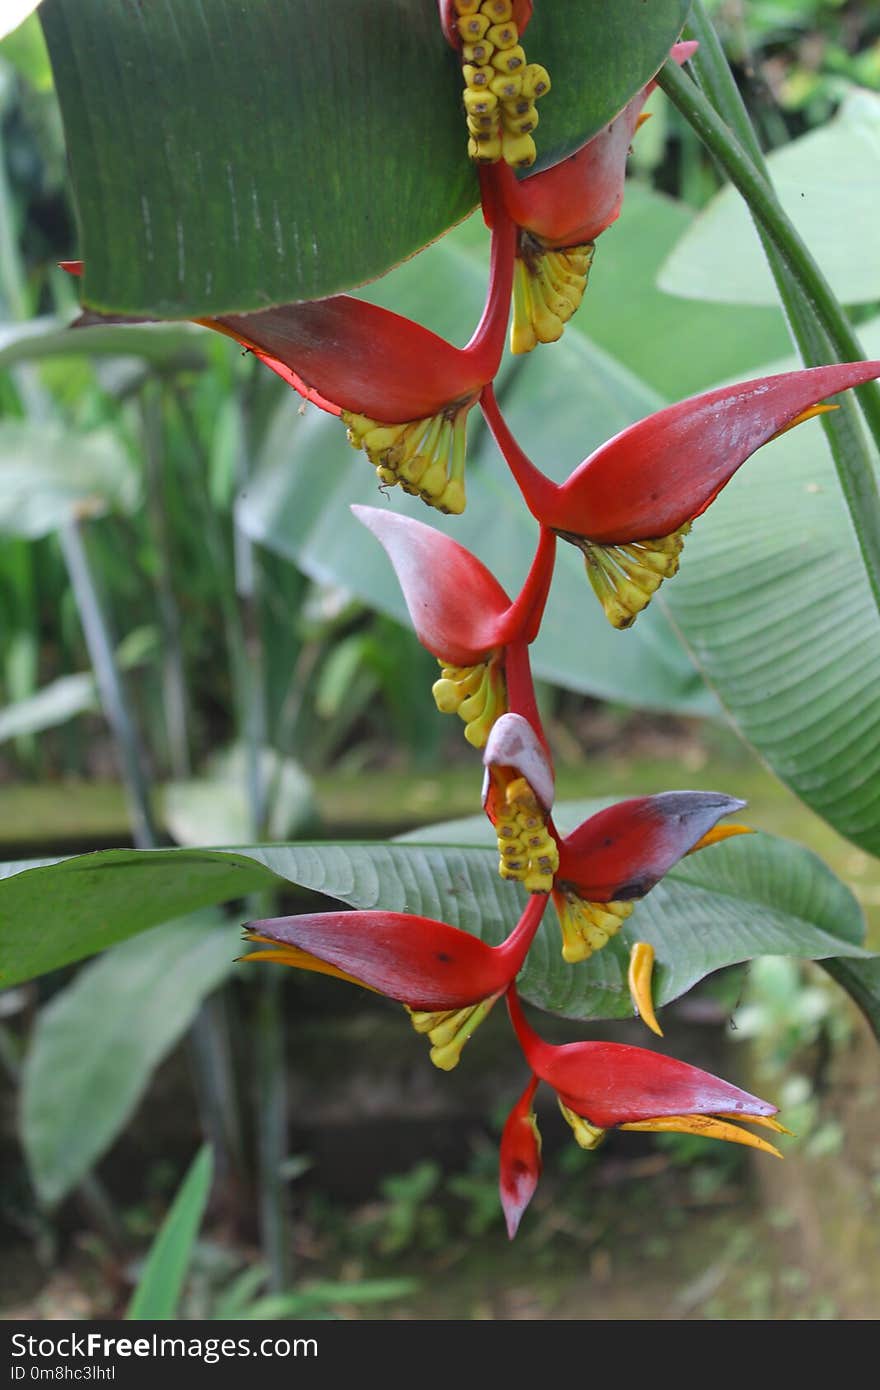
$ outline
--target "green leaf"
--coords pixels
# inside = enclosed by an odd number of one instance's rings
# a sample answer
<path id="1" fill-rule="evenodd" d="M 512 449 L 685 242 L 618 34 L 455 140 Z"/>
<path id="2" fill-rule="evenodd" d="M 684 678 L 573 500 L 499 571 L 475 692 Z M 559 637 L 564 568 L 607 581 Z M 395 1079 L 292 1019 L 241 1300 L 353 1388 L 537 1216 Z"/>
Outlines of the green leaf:
<path id="1" fill-rule="evenodd" d="M 98 709 L 98 700 L 95 679 L 89 671 L 58 678 L 32 695 L 0 708 L 0 743 L 57 726 L 82 713 Z"/>
<path id="2" fill-rule="evenodd" d="M 241 744 L 213 757 L 204 777 L 165 784 L 163 801 L 163 820 L 172 836 L 183 846 L 230 843 L 247 839 L 253 819 L 247 788 L 246 752 Z M 294 837 L 315 819 L 316 812 L 311 780 L 298 763 L 267 748 L 260 759 L 260 771 L 263 784 L 269 789 L 270 813 L 266 832 L 268 838 L 282 840 Z"/>
<path id="3" fill-rule="evenodd" d="M 342 845 L 310 844 L 253 847 L 232 851 L 209 850 L 111 851 L 24 870 L 3 880 L 0 866 L 0 920 L 11 923 L 0 939 L 0 963 L 10 984 L 94 950 L 96 936 L 128 936 L 149 924 L 156 897 L 167 903 L 185 897 L 217 902 L 230 896 L 228 882 L 237 870 L 240 894 L 286 881 L 358 908 L 408 912 L 448 921 L 494 944 L 503 939 L 516 923 L 526 895 L 498 877 L 496 849 L 404 842 Z M 776 838 L 756 834 L 714 847 L 679 868 L 638 905 L 618 939 L 590 961 L 571 968 L 562 961 L 559 934 L 549 910 L 522 977 L 524 996 L 547 1009 L 577 1018 L 626 1016 L 630 1011 L 626 977 L 628 945 L 636 939 L 651 940 L 658 955 L 658 1002 L 668 1003 L 712 970 L 762 954 L 871 957 L 861 947 L 861 914 L 853 896 L 813 854 Z"/>
<path id="4" fill-rule="evenodd" d="M 24 22 L 37 7 L 41 0 L 5 0 L 3 13 L 0 17 L 0 38 L 4 38 Z"/>
<path id="5" fill-rule="evenodd" d="M 209 1145 L 204 1145 L 195 1158 L 148 1255 L 139 1283 L 128 1309 L 127 1318 L 142 1320 L 170 1320 L 178 1313 L 178 1303 L 194 1245 L 207 1203 L 213 1175 L 213 1155 Z"/>
<path id="6" fill-rule="evenodd" d="M 664 587 L 662 597 L 702 669 L 742 734 L 774 769 L 814 810 L 866 851 L 880 854 L 880 621 L 820 425 L 811 421 L 770 444 L 748 461 L 696 525 L 686 543 L 679 575 Z M 869 353 L 880 351 L 880 319 L 862 328 Z"/>
<path id="7" fill-rule="evenodd" d="M 880 223 L 880 95 L 858 88 L 850 94 L 831 123 L 805 135 L 771 154 L 767 162 L 780 202 L 822 268 L 836 296 L 844 303 L 866 303 L 880 299 L 880 240 L 868 231 Z M 658 285 L 668 293 L 696 299 L 739 304 L 768 305 L 777 303 L 776 288 L 745 202 L 731 185 L 714 198 L 677 244 L 662 269 Z"/>
<path id="8" fill-rule="evenodd" d="M 476 174 L 467 157 L 458 60 L 441 35 L 434 0 L 333 0 L 213 1 L 208 8 L 183 0 L 134 7 L 128 0 L 45 0 L 41 12 L 62 109 L 86 267 L 85 300 L 97 310 L 183 317 L 246 310 L 329 294 L 377 276 L 461 219 L 478 201 Z M 549 68 L 554 88 L 541 103 L 541 158 L 554 162 L 605 125 L 658 68 L 686 18 L 688 0 L 579 0 L 542 0 L 524 39 L 528 56 Z"/>
<path id="9" fill-rule="evenodd" d="M 52 1205 L 67 1195 L 115 1141 L 136 1108 L 156 1066 L 169 1053 L 190 1024 L 202 1001 L 231 972 L 240 944 L 239 928 L 222 924 L 214 912 L 169 923 L 119 945 L 85 968 L 39 1012 L 24 1065 L 22 1095 L 22 1138 L 30 1172 L 41 1200 Z"/>
<path id="10" fill-rule="evenodd" d="M 34 539 L 42 537 L 73 520 L 100 516 L 112 510 L 131 511 L 138 503 L 140 478 L 135 464 L 113 431 L 106 429 L 78 435 L 56 424 L 25 421 L 0 422 L 0 535 Z"/>
<path id="11" fill-rule="evenodd" d="M 24 323 L 11 323 L 0 326 L 0 370 L 27 361 L 40 361 L 67 356 L 135 357 L 169 369 L 198 369 L 207 365 L 210 336 L 206 331 L 194 325 L 182 323 L 164 324 L 98 324 L 75 329 L 60 325 L 55 318 L 37 318 Z"/>

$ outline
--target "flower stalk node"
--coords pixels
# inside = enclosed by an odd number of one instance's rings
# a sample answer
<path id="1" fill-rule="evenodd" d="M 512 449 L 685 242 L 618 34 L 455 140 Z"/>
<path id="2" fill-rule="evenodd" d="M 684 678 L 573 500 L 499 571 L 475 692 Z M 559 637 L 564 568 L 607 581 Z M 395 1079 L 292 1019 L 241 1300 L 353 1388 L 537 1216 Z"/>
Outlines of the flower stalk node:
<path id="1" fill-rule="evenodd" d="M 580 548 L 584 556 L 587 575 L 611 625 L 621 630 L 630 627 L 638 615 L 650 602 L 663 580 L 677 574 L 684 541 L 691 528 L 691 523 L 687 522 L 669 535 L 656 539 L 634 541 L 628 544 L 599 544 L 569 532 L 557 532 L 561 537 Z"/>
<path id="2" fill-rule="evenodd" d="M 390 425 L 344 410 L 342 415 L 352 447 L 364 450 L 375 468 L 381 484 L 391 486 L 399 484 L 406 492 L 420 497 L 426 504 L 446 513 L 461 514 L 465 508 L 466 419 L 473 400 L 451 406 L 430 418 Z"/>
<path id="3" fill-rule="evenodd" d="M 459 1063 L 464 1046 L 487 1016 L 504 991 L 500 991 L 473 1005 L 456 1010 L 424 1011 L 407 1008 L 413 1028 L 419 1035 L 426 1035 L 431 1043 L 430 1060 L 438 1069 L 451 1072 Z"/>
<path id="4" fill-rule="evenodd" d="M 550 249 L 537 237 L 525 231 L 520 234 L 513 289 L 513 318 L 510 337 L 511 352 L 521 355 L 532 350 L 537 344 L 555 342 L 561 337 L 564 327 L 579 307 L 586 289 L 595 248 L 593 242 L 561 249 Z"/>
<path id="5" fill-rule="evenodd" d="M 630 901 L 592 902 L 585 900 L 570 885 L 558 884 L 553 895 L 562 934 L 562 956 L 570 964 L 580 963 L 603 948 L 620 929 L 633 910 L 635 904 Z"/>
<path id="6" fill-rule="evenodd" d="M 507 710 L 507 691 L 503 671 L 502 653 L 494 652 L 486 661 L 472 666 L 455 666 L 440 659 L 441 677 L 432 687 L 435 704 L 441 713 L 457 714 L 465 724 L 465 738 L 473 747 L 484 748 L 495 721 Z"/>
<path id="7" fill-rule="evenodd" d="M 484 0 L 476 6 L 473 0 L 453 0 L 455 34 L 461 46 L 462 72 L 465 83 L 463 98 L 469 135 L 468 154 L 476 163 L 493 164 L 502 161 L 514 168 L 528 168 L 535 162 L 537 152 L 532 133 L 539 121 L 534 103 L 550 90 L 549 73 L 539 64 L 529 64 L 520 40 L 521 29 L 514 18 L 512 0 Z"/>

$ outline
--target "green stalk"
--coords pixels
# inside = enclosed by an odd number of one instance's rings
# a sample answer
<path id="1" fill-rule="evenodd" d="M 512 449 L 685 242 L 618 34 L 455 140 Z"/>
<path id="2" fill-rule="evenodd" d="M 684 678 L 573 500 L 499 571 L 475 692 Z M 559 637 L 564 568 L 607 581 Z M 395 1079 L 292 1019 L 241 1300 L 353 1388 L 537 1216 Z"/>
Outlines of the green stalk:
<path id="1" fill-rule="evenodd" d="M 292 1245 L 288 1193 L 282 1167 L 287 1153 L 287 1099 L 282 971 L 267 970 L 259 981 L 260 994 L 256 1020 L 257 1132 L 259 1187 L 259 1219 L 262 1249 L 269 1269 L 270 1291 L 281 1292 L 290 1284 Z M 234 569 L 240 619 L 239 633 L 244 649 L 237 663 L 244 680 L 241 687 L 242 729 L 246 753 L 246 774 L 252 833 L 258 840 L 266 834 L 267 791 L 263 774 L 263 752 L 267 745 L 265 674 L 265 659 L 260 610 L 259 571 L 254 544 L 237 526 L 234 531 Z M 254 376 L 252 372 L 241 399 L 242 424 L 238 484 L 244 488 L 250 476 L 253 439 Z M 263 894 L 247 904 L 255 917 L 271 914 L 273 907 Z"/>
<path id="2" fill-rule="evenodd" d="M 748 204 L 760 231 L 796 344 L 808 367 L 834 360 L 861 360 L 866 356 L 843 311 L 811 255 L 779 203 L 767 178 L 759 146 L 738 96 L 730 92 L 733 81 L 712 29 L 696 6 L 691 32 L 708 48 L 703 70 L 728 119 L 735 120 L 744 142 L 737 138 L 701 90 L 672 63 L 662 68 L 657 81 L 699 135 Z M 880 610 L 880 491 L 855 407 L 847 395 L 841 410 L 822 419 L 843 493 L 851 518 L 875 602 Z M 855 389 L 867 421 L 880 448 L 880 387 L 874 383 Z"/>
<path id="3" fill-rule="evenodd" d="M 59 531 L 59 540 L 73 591 L 98 689 L 102 708 L 112 731 L 121 765 L 121 772 L 129 806 L 134 843 L 140 849 L 156 848 L 157 836 L 140 746 L 124 693 L 111 637 L 79 524 L 72 520 Z"/>

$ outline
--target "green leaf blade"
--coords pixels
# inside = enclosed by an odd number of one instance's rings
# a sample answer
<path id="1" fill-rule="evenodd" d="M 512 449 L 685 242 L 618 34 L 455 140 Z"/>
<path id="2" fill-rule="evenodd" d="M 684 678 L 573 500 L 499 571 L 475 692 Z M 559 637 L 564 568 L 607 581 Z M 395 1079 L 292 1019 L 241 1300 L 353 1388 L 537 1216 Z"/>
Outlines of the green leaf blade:
<path id="1" fill-rule="evenodd" d="M 207 1203 L 213 1175 L 213 1152 L 206 1144 L 195 1158 L 150 1251 L 137 1288 L 125 1316 L 131 1320 L 170 1320 L 176 1315 L 178 1303 L 194 1245 Z"/>

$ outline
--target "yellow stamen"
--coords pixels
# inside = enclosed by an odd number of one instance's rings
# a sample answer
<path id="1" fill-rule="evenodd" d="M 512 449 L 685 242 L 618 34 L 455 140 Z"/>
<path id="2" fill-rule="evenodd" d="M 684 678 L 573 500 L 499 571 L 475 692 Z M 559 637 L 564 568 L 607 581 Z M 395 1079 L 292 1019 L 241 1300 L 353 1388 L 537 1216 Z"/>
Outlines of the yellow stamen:
<path id="1" fill-rule="evenodd" d="M 596 1149 L 603 1141 L 607 1131 L 597 1126 L 593 1125 L 583 1117 L 577 1114 L 566 1106 L 561 1099 L 557 1097 L 560 1109 L 565 1119 L 572 1129 L 575 1140 L 582 1149 L 589 1150 Z"/>
<path id="2" fill-rule="evenodd" d="M 565 885 L 557 885 L 554 900 L 562 933 L 562 956 L 569 963 L 576 963 L 587 959 L 595 952 L 602 949 L 619 930 L 623 923 L 633 910 L 635 904 L 625 901 L 614 901 L 606 903 L 589 902 L 581 898 L 575 890 Z"/>
<path id="3" fill-rule="evenodd" d="M 550 893 L 559 863 L 558 847 L 547 827 L 548 812 L 543 808 L 528 781 L 522 776 L 512 776 L 508 769 L 492 766 L 489 773 L 497 787 L 503 787 L 505 807 L 496 810 L 495 828 L 499 852 L 499 874 L 503 879 L 520 881 L 531 893 Z"/>
<path id="4" fill-rule="evenodd" d="M 691 528 L 691 522 L 686 523 L 666 537 L 623 544 L 599 544 L 570 532 L 558 531 L 559 536 L 578 547 L 584 554 L 587 576 L 611 624 L 618 629 L 628 628 L 647 605 L 662 582 L 677 572 L 684 540 Z"/>
<path id="5" fill-rule="evenodd" d="M 465 724 L 465 738 L 475 748 L 484 748 L 495 721 L 507 711 L 507 694 L 501 652 L 493 652 L 486 661 L 471 667 L 457 667 L 441 660 L 441 678 L 433 684 L 432 691 L 438 709 L 442 713 L 458 714 Z"/>
<path id="6" fill-rule="evenodd" d="M 325 961 L 295 946 L 282 944 L 254 933 L 246 933 L 245 939 L 250 942 L 267 944 L 271 949 L 252 952 L 239 958 L 242 963 L 257 962 L 277 963 L 303 970 L 329 975 L 360 986 L 373 992 L 379 992 L 356 977 Z"/>
<path id="7" fill-rule="evenodd" d="M 423 419 L 391 425 L 383 424 L 368 417 L 344 411 L 342 418 L 347 427 L 349 441 L 354 448 L 364 449 L 375 468 L 382 485 L 400 484 L 405 490 L 445 513 L 459 514 L 465 510 L 464 476 L 466 453 L 466 420 L 473 401 L 456 402 L 437 415 Z"/>
<path id="8" fill-rule="evenodd" d="M 663 1032 L 658 1023 L 654 1009 L 652 994 L 652 980 L 655 955 L 653 945 L 646 942 L 635 942 L 631 949 L 628 976 L 628 984 L 634 1007 L 644 1023 L 658 1036 L 663 1037 Z"/>
<path id="9" fill-rule="evenodd" d="M 522 233 L 514 280 L 514 309 L 510 343 L 512 353 L 523 353 L 531 350 L 536 344 L 557 341 L 565 325 L 579 307 L 587 285 L 594 249 L 593 243 L 559 250 L 547 249 L 539 239 L 527 233 Z M 510 117 L 512 122 L 530 122 L 532 109 L 526 99 L 522 115 Z"/>
<path id="10" fill-rule="evenodd" d="M 758 1136 L 714 1116 L 696 1115 L 672 1116 L 621 1124 L 619 1129 L 637 1131 L 684 1133 L 736 1143 L 770 1153 L 779 1158 L 784 1157 L 776 1147 Z M 741 1120 L 755 1117 L 738 1116 Z"/>
<path id="11" fill-rule="evenodd" d="M 463 76 L 465 81 L 464 101 L 469 132 L 468 155 L 478 163 L 494 163 L 501 159 L 514 167 L 527 168 L 535 162 L 537 152 L 531 133 L 539 122 L 533 104 L 550 90 L 550 77 L 541 64 L 529 64 L 519 40 L 519 30 L 513 18 L 511 0 L 455 0 L 458 31 L 462 39 Z M 497 104 L 499 99 L 507 104 L 522 94 L 526 100 L 523 108 L 510 110 Z M 495 103 L 483 104 L 478 101 L 476 93 L 485 94 L 488 87 Z"/>
<path id="12" fill-rule="evenodd" d="M 691 854 L 734 836 L 755 833 L 750 827 L 734 824 L 732 825 L 721 825 L 714 827 L 703 836 L 687 853 Z"/>
<path id="13" fill-rule="evenodd" d="M 501 996 L 502 991 L 475 1004 L 460 1009 L 430 1012 L 413 1010 L 407 1007 L 411 1022 L 416 1032 L 427 1036 L 433 1045 L 430 1052 L 432 1064 L 448 1072 L 457 1066 L 464 1046 Z"/>

